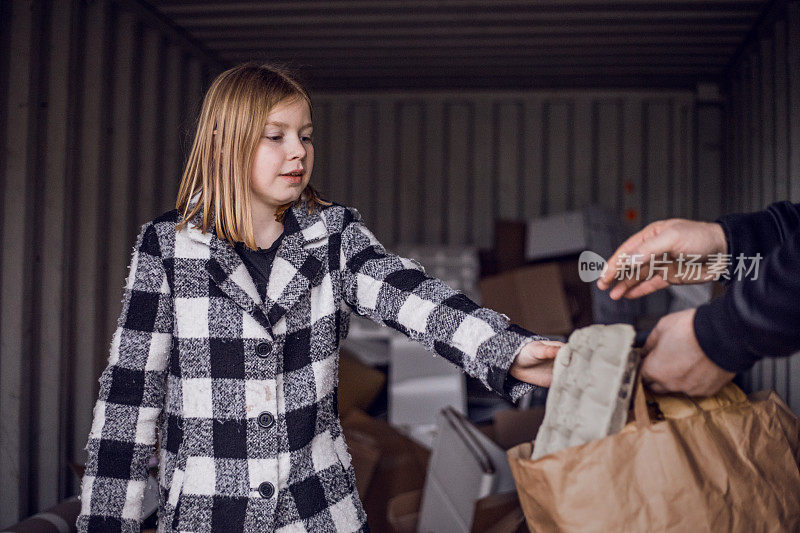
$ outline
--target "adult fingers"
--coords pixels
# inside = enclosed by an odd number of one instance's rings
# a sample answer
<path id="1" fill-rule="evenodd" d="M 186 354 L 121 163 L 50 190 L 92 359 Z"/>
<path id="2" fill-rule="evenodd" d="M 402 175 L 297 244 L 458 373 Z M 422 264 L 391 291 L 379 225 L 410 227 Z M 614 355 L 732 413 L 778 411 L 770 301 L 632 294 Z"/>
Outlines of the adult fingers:
<path id="1" fill-rule="evenodd" d="M 646 386 L 653 392 L 659 394 L 664 394 L 672 392 L 656 381 L 652 381 Z"/>
<path id="2" fill-rule="evenodd" d="M 661 334 L 661 322 L 659 322 L 648 336 L 643 347 L 642 346 L 642 351 L 645 357 L 645 361 L 643 363 L 643 367 L 644 367 L 648 357 L 653 358 L 651 354 L 656 347 L 660 338 Z M 651 365 L 647 364 L 648 368 Z"/>
<path id="3" fill-rule="evenodd" d="M 650 274 L 650 270 L 651 266 L 649 262 L 644 262 L 639 258 L 635 267 L 629 265 L 626 269 L 631 270 L 623 273 L 621 271 L 620 279 L 616 279 L 612 280 L 613 286 L 609 293 L 609 297 L 615 300 L 620 299 L 624 293 L 646 280 Z"/>
<path id="4" fill-rule="evenodd" d="M 669 286 L 669 283 L 660 276 L 656 276 L 648 280 L 646 280 L 638 284 L 631 287 L 623 292 L 620 298 L 633 299 L 641 297 L 655 292 Z"/>
<path id="5" fill-rule="evenodd" d="M 661 381 L 651 373 L 653 366 L 653 357 L 645 357 L 641 366 L 640 371 L 642 381 L 651 391 L 659 393 L 667 392 L 667 389 Z"/>
<path id="6" fill-rule="evenodd" d="M 614 253 L 609 259 L 602 275 L 598 280 L 598 287 L 604 290 L 608 288 L 620 269 L 621 258 L 625 256 L 632 257 L 636 256 L 647 261 L 652 253 L 660 257 L 663 253 L 671 251 L 674 247 L 677 235 L 667 227 L 667 221 L 660 221 L 649 225 L 626 240 Z"/>

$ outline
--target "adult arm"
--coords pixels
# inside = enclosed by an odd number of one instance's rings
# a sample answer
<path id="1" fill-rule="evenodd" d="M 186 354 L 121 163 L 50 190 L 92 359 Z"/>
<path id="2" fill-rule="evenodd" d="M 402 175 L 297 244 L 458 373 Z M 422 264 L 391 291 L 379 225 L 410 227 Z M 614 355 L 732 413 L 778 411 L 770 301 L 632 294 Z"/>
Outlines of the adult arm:
<path id="1" fill-rule="evenodd" d="M 724 296 L 698 308 L 694 318 L 694 328 L 698 343 L 704 352 L 715 364 L 730 372 L 737 372 L 747 369 L 763 356 L 786 356 L 800 349 L 800 204 L 781 202 L 769 206 L 767 210 L 751 214 L 726 216 L 718 220 L 724 231 L 733 266 L 740 254 L 746 258 L 752 258 L 759 254 L 764 258 L 760 263 L 756 279 L 733 280 Z"/>

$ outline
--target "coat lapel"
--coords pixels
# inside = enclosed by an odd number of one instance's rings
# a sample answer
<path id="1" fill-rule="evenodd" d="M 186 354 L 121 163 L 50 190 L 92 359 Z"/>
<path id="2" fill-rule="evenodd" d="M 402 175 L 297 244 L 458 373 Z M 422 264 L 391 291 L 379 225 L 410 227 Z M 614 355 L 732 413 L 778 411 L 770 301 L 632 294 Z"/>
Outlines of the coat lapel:
<path id="1" fill-rule="evenodd" d="M 305 201 L 288 210 L 284 219 L 284 237 L 277 251 L 268 282 L 266 301 L 262 301 L 255 284 L 246 267 L 231 244 L 218 237 L 212 224 L 206 235 L 195 229 L 189 230 L 195 239 L 208 244 L 210 255 L 206 268 L 217 287 L 241 308 L 252 316 L 269 331 L 310 288 L 312 282 L 322 267 L 322 263 L 310 250 L 326 243 L 329 234 L 319 213 L 308 213 Z M 202 210 L 193 218 L 193 224 L 202 221 Z"/>
<path id="2" fill-rule="evenodd" d="M 278 249 L 269 277 L 266 296 L 265 308 L 268 321 L 275 325 L 297 301 L 301 296 L 309 291 L 313 281 L 323 265 L 322 261 L 312 253 L 311 249 L 325 244 L 328 236 L 327 230 L 319 213 L 308 213 L 305 202 L 289 209 L 284 219 L 285 236 Z"/>

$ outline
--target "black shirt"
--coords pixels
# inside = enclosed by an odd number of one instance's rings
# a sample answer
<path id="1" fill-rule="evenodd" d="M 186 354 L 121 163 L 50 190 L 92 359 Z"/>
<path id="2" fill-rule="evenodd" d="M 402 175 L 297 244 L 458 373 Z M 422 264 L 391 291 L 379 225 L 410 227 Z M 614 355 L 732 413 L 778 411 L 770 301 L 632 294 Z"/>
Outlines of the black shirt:
<path id="1" fill-rule="evenodd" d="M 258 248 L 254 250 L 249 249 L 243 242 L 237 242 L 234 247 L 248 270 L 255 284 L 262 301 L 266 302 L 266 294 L 267 286 L 273 262 L 280 244 L 285 236 L 283 232 L 273 243 L 270 247 L 266 249 Z"/>

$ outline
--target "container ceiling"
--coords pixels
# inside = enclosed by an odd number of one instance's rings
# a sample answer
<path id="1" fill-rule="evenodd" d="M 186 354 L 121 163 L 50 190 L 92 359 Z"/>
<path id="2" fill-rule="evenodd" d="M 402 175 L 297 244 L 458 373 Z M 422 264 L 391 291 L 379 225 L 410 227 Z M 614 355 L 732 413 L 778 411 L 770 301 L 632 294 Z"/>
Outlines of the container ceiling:
<path id="1" fill-rule="evenodd" d="M 610 86 L 635 87 L 679 87 L 720 80 L 769 2 L 765 1 L 727 0 L 644 1 L 548 0 L 534 1 L 512 0 L 479 1 L 471 0 L 356 0 L 244 2 L 150 0 L 150 5 L 227 65 L 253 59 L 264 59 L 287 63 L 301 71 L 313 89 L 438 88 L 512 88 Z"/>

